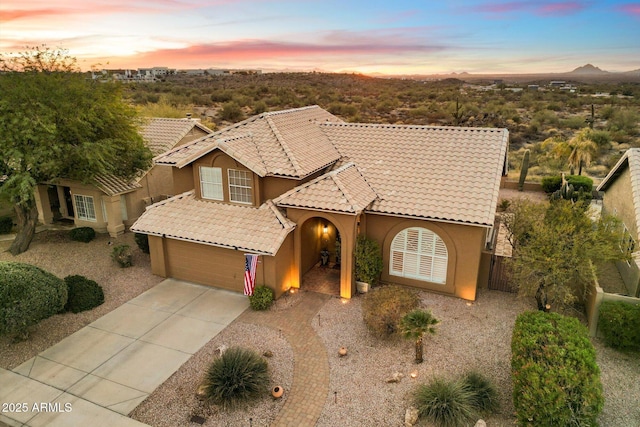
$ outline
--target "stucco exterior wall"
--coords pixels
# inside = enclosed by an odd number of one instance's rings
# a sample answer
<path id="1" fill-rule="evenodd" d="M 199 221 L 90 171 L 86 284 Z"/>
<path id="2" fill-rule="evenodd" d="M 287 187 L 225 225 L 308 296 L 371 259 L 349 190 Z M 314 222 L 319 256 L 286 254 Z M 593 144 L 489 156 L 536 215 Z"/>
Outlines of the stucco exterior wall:
<path id="1" fill-rule="evenodd" d="M 631 183 L 631 177 L 629 168 L 627 167 L 622 172 L 608 187 L 604 193 L 603 200 L 603 212 L 613 215 L 622 221 L 633 238 L 640 245 L 639 231 L 637 225 Z M 616 262 L 616 265 L 625 284 L 629 295 L 634 296 L 638 296 L 640 291 L 640 270 L 634 260 Z"/>
<path id="2" fill-rule="evenodd" d="M 363 231 L 367 236 L 375 240 L 380 244 L 383 254 L 383 265 L 382 280 L 386 282 L 395 283 L 441 293 L 453 295 L 468 300 L 475 300 L 478 284 L 478 279 L 481 274 L 481 261 L 486 232 L 484 228 L 451 223 L 426 221 L 406 218 L 373 214 L 369 213 L 366 217 L 366 227 Z M 441 284 L 396 276 L 389 274 L 390 245 L 394 237 L 401 231 L 410 227 L 422 227 L 437 233 L 447 246 L 448 260 L 446 282 Z"/>

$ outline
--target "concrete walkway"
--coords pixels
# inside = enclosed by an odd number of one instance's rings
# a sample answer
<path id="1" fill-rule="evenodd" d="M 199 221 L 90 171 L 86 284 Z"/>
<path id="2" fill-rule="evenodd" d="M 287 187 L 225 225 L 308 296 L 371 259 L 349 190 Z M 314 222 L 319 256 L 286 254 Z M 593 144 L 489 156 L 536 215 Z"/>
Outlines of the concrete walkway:
<path id="1" fill-rule="evenodd" d="M 168 279 L 73 334 L 11 371 L 0 370 L 0 404 L 11 405 L 0 409 L 0 421 L 12 426 L 84 426 L 101 427 L 113 426 L 132 427 L 145 425 L 126 416 L 197 351 L 221 331 L 248 307 L 248 299 L 243 295 L 213 288 Z"/>
<path id="2" fill-rule="evenodd" d="M 286 401 L 271 427 L 310 427 L 315 426 L 329 395 L 329 370 L 328 357 L 324 345 L 311 325 L 311 321 L 330 296 L 312 292 L 304 293 L 302 301 L 289 309 L 278 312 L 264 312 L 246 311 L 238 320 L 268 326 L 281 331 L 290 343 L 294 354 L 294 371 L 292 389 L 285 392 Z"/>

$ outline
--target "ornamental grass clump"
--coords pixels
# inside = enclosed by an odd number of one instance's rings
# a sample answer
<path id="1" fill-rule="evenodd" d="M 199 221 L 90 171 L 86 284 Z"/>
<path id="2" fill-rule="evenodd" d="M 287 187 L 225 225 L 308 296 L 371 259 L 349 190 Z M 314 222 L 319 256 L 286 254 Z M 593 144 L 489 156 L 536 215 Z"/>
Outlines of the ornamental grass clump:
<path id="1" fill-rule="evenodd" d="M 233 347 L 228 349 L 218 358 L 212 362 L 207 372 L 205 380 L 205 396 L 213 403 L 220 406 L 224 409 L 233 409 L 242 406 L 268 392 L 269 381 L 268 364 L 258 353 L 252 350 L 238 347 Z"/>
<path id="2" fill-rule="evenodd" d="M 462 380 L 467 389 L 472 392 L 472 404 L 475 409 L 482 413 L 489 414 L 496 411 L 499 407 L 498 394 L 495 385 L 481 373 L 474 371 L 469 371 L 464 375 Z"/>
<path id="3" fill-rule="evenodd" d="M 448 381 L 442 378 L 434 378 L 430 383 L 421 385 L 417 389 L 414 396 L 414 402 L 420 417 L 425 418 L 430 422 L 439 427 L 455 427 L 471 425 L 475 416 L 475 412 L 473 404 L 474 399 L 473 392 L 461 381 Z"/>

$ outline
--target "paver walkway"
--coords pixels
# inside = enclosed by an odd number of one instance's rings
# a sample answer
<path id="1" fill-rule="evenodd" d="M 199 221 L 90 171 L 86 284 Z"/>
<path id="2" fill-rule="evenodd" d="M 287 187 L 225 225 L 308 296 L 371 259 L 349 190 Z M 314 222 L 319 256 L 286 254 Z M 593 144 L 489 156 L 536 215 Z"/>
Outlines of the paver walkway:
<path id="1" fill-rule="evenodd" d="M 240 321 L 268 326 L 281 331 L 290 343 L 294 354 L 294 371 L 292 389 L 289 391 L 285 390 L 286 400 L 282 409 L 272 424 L 272 427 L 311 427 L 315 425 L 324 407 L 329 394 L 329 370 L 328 357 L 324 345 L 311 325 L 311 321 L 330 296 L 311 292 L 305 292 L 300 303 L 288 309 L 278 312 L 266 312 L 246 311 L 237 319 Z"/>
<path id="2" fill-rule="evenodd" d="M 170 279 L 167 279 L 19 366 L 12 371 L 0 370 L 0 402 L 20 404 L 0 413 L 0 421 L 13 426 L 144 426 L 126 416 L 195 353 L 248 307 L 247 298 L 240 294 Z"/>

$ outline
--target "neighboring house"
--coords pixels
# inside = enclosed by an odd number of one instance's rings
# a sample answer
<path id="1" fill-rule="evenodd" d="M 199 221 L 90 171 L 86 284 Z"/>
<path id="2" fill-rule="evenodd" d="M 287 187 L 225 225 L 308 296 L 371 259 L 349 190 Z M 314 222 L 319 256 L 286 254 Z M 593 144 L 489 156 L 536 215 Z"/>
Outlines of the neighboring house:
<path id="1" fill-rule="evenodd" d="M 621 220 L 623 229 L 623 237 L 620 243 L 620 249 L 632 258 L 628 261 L 621 261 L 616 263 L 627 289 L 629 296 L 640 297 L 640 248 L 638 244 L 640 237 L 640 148 L 632 148 L 627 151 L 598 186 L 596 190 L 604 192 L 603 201 L 603 212 L 614 215 Z"/>
<path id="2" fill-rule="evenodd" d="M 173 166 L 176 196 L 150 206 L 131 228 L 135 232 L 149 234 L 152 272 L 161 275 L 242 292 L 246 253 L 261 254 L 255 282 L 271 287 L 277 296 L 291 288 L 304 288 L 303 275 L 319 263 L 322 253 L 329 252 L 331 260 L 340 265 L 340 295 L 348 299 L 355 291 L 354 268 L 354 246 L 358 235 L 363 234 L 378 241 L 385 261 L 381 280 L 475 300 L 478 284 L 486 281 L 489 258 L 483 253 L 492 234 L 501 176 L 505 173 L 508 137 L 506 129 L 346 123 L 317 106 L 260 114 L 155 158 L 156 164 Z"/>
<path id="3" fill-rule="evenodd" d="M 36 198 L 40 223 L 49 224 L 56 220 L 65 219 L 72 220 L 76 226 L 89 226 L 100 232 L 107 232 L 114 237 L 120 234 L 142 214 L 147 206 L 173 194 L 173 180 L 171 168 L 160 166 L 154 166 L 130 182 L 111 175 L 102 175 L 95 178 L 95 183 L 85 184 L 78 181 L 61 178 L 52 183 L 37 185 Z M 213 132 L 195 119 L 152 118 L 141 127 L 141 133 L 154 156 L 176 147 L 188 143 Z"/>

